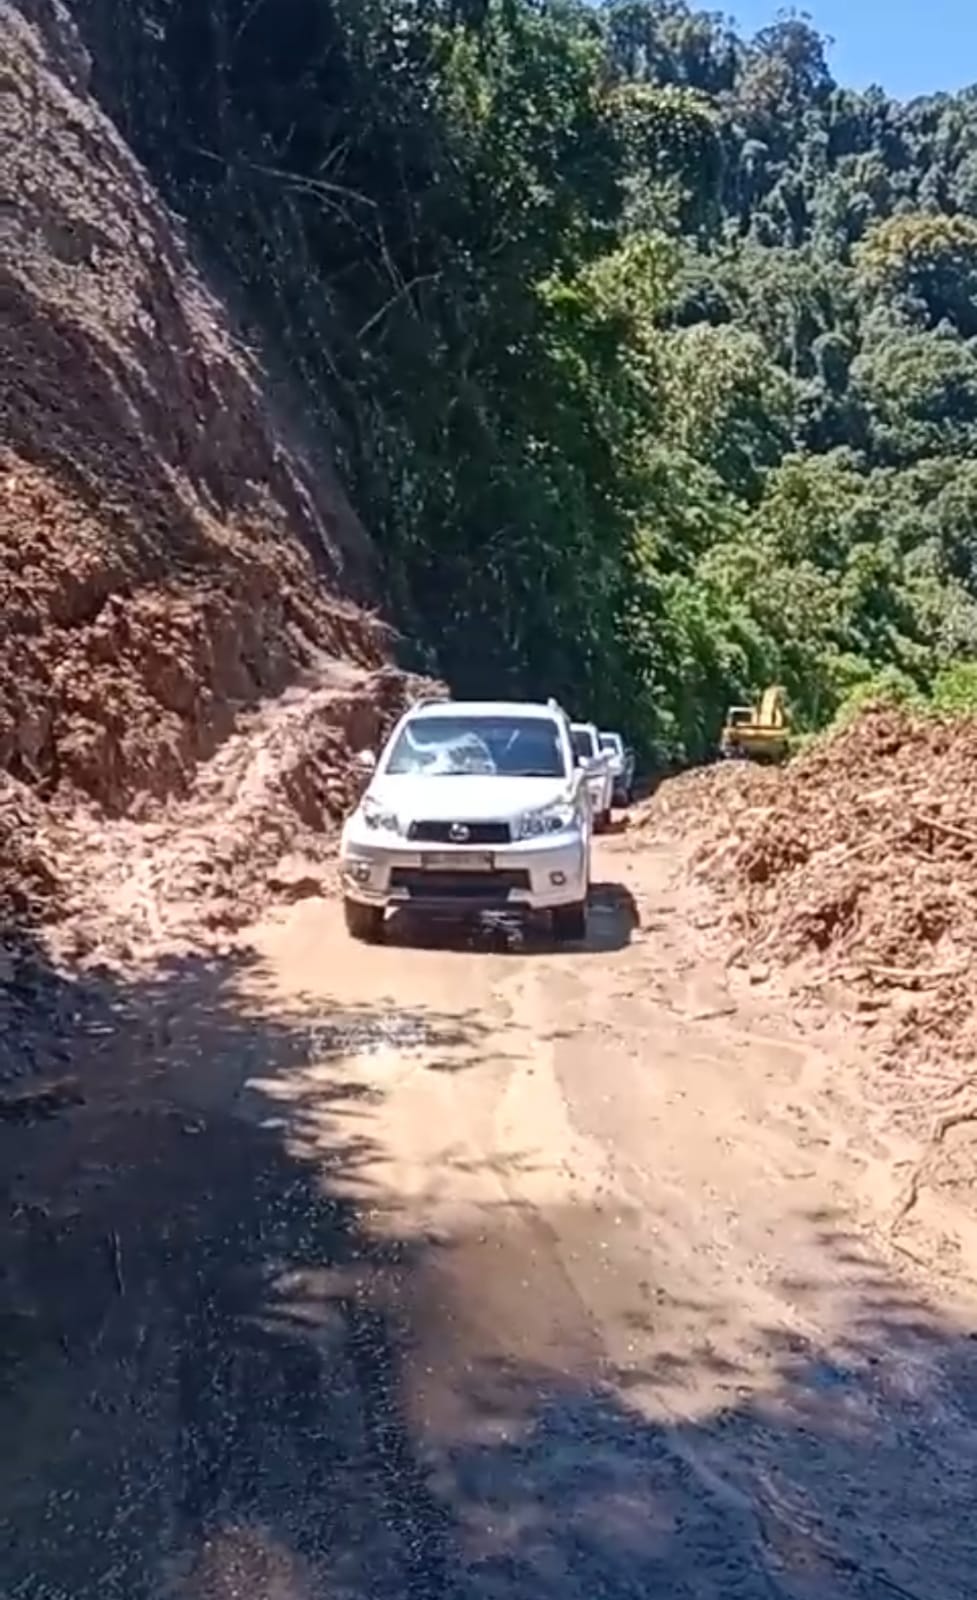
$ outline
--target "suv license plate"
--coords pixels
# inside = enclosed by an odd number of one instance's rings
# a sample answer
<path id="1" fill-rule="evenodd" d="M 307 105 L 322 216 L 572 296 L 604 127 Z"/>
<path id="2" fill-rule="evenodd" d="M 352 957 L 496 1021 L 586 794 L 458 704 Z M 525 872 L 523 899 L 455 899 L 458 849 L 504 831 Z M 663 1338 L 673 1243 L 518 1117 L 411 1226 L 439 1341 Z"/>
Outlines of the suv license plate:
<path id="1" fill-rule="evenodd" d="M 494 856 L 490 854 L 468 852 L 459 850 L 448 853 L 425 853 L 420 857 L 422 868 L 430 870 L 445 870 L 492 871 L 495 865 Z"/>

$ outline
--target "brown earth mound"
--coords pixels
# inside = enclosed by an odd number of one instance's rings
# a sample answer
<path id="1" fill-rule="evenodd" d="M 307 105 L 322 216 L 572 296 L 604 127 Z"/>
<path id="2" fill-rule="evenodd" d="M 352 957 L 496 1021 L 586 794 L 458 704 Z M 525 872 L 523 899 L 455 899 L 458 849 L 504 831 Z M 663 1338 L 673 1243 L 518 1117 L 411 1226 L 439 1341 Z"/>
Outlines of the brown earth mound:
<path id="1" fill-rule="evenodd" d="M 94 798 L 109 814 L 122 815 L 143 797 L 187 792 L 196 765 L 228 736 L 240 711 L 338 656 L 374 668 L 389 657 L 389 634 L 376 617 L 341 595 L 370 603 L 373 565 L 370 546 L 322 456 L 275 417 L 260 359 L 243 341 L 197 271 L 180 228 L 87 90 L 88 63 L 69 18 L 57 0 L 0 0 L 0 218 L 0 612 L 0 767 L 47 793 L 67 788 Z"/>
<path id="2" fill-rule="evenodd" d="M 154 960 L 164 951 L 222 942 L 227 934 L 255 918 L 265 905 L 333 891 L 335 828 L 354 802 L 360 784 L 351 757 L 356 750 L 378 746 L 422 683 L 390 667 L 369 675 L 349 666 L 338 666 L 316 689 L 292 689 L 246 718 L 213 759 L 198 768 L 188 796 L 159 809 L 153 821 L 97 821 L 77 808 L 62 825 L 59 860 L 72 888 L 62 892 L 62 924 L 56 944 L 66 954 L 91 960 Z"/>
<path id="3" fill-rule="evenodd" d="M 287 395 L 288 421 L 276 409 L 281 390 L 198 272 L 184 233 L 88 90 L 89 62 L 61 0 L 0 0 L 0 618 L 0 992 L 16 967 L 17 1015 L 32 1016 L 30 999 L 55 947 L 71 957 L 136 958 L 238 926 L 268 901 L 321 888 L 328 839 L 352 792 L 351 751 L 382 738 L 416 684 L 391 665 L 393 635 L 375 612 L 375 554 L 336 482 L 325 440 L 296 434 L 300 397 Z"/>
<path id="4" fill-rule="evenodd" d="M 974 1003 L 977 998 L 977 875 L 977 721 L 920 719 L 878 708 L 776 772 L 736 766 L 693 775 L 674 786 L 666 805 L 701 830 L 693 868 L 716 889 L 736 958 L 777 966 L 801 965 L 808 982 L 816 976 L 851 986 L 853 1006 L 891 1066 L 930 1067 L 935 1077 L 959 1078 L 959 1064 L 977 1055 Z"/>
<path id="5" fill-rule="evenodd" d="M 0 774 L 0 1123 L 52 1113 L 84 1091 L 71 1067 L 76 1037 L 92 1027 L 109 1042 L 118 1030 L 105 1001 L 120 972 L 133 981 L 166 963 L 207 952 L 230 958 L 233 934 L 269 904 L 333 891 L 335 825 L 351 804 L 359 784 L 350 753 L 382 742 L 392 722 L 422 685 L 391 667 L 372 674 L 338 663 L 319 687 L 292 689 L 247 716 L 215 756 L 197 769 L 188 796 L 155 808 L 153 820 L 107 819 L 84 804 L 44 803 L 27 786 Z"/>

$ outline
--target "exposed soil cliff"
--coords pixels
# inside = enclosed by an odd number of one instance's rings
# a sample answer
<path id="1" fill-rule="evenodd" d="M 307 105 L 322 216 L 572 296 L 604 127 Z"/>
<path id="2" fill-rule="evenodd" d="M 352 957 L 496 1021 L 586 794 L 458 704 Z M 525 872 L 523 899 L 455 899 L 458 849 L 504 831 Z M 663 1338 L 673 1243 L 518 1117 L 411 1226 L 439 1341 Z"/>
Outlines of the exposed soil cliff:
<path id="1" fill-rule="evenodd" d="M 66 11 L 54 0 L 33 0 L 22 8 L 0 2 L 0 218 L 0 596 L 4 636 L 0 659 L 0 767 L 48 793 L 66 787 L 93 797 L 110 813 L 129 812 L 142 796 L 186 791 L 197 761 L 210 756 L 231 730 L 237 711 L 311 673 L 327 655 L 379 667 L 388 655 L 388 634 L 368 608 L 374 593 L 372 549 L 316 444 L 296 439 L 273 413 L 258 352 L 246 348 L 194 264 L 187 239 L 87 89 L 88 63 Z"/>
<path id="2" fill-rule="evenodd" d="M 331 829 L 350 797 L 350 750 L 381 738 L 413 685 L 392 663 L 393 633 L 380 619 L 375 554 L 335 478 L 327 438 L 296 427 L 297 396 L 284 418 L 260 351 L 248 345 L 195 263 L 188 238 L 89 91 L 90 64 L 68 11 L 56 0 L 0 0 L 0 790 L 0 939 L 27 925 L 62 923 L 61 938 L 72 955 L 132 956 L 238 925 L 269 896 L 312 889 Z"/>

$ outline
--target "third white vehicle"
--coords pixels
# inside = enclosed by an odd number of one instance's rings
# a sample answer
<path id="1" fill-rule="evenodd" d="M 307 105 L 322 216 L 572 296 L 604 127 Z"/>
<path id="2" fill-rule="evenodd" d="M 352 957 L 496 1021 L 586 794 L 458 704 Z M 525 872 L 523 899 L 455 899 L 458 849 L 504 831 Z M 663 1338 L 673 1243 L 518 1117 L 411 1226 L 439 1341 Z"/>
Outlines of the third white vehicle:
<path id="1" fill-rule="evenodd" d="M 613 804 L 623 807 L 630 805 L 633 795 L 635 763 L 634 751 L 627 745 L 619 732 L 610 730 L 599 730 L 599 738 L 601 749 L 608 755 L 612 777 Z"/>
<path id="2" fill-rule="evenodd" d="M 556 703 L 430 701 L 413 706 L 397 724 L 378 760 L 366 751 L 359 763 L 372 774 L 363 796 L 341 832 L 340 861 L 347 926 L 354 937 L 373 942 L 382 936 L 386 909 L 398 906 L 427 917 L 457 916 L 490 911 L 547 913 L 557 938 L 576 941 L 585 937 L 592 820 L 587 774 L 575 758 L 568 718 Z"/>

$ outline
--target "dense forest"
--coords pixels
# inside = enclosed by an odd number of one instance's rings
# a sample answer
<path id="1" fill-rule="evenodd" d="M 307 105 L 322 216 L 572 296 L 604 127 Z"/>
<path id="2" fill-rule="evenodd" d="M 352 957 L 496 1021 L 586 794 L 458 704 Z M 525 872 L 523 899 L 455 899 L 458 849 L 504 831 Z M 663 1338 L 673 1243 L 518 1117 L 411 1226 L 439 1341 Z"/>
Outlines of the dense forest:
<path id="1" fill-rule="evenodd" d="M 877 681 L 948 702 L 970 693 L 977 659 L 977 90 L 896 104 L 879 89 L 857 94 L 834 83 L 818 33 L 795 14 L 745 41 L 720 18 L 672 0 L 614 0 L 598 8 L 567 0 L 205 0 L 73 0 L 94 59 L 99 94 L 216 266 L 291 366 L 311 410 L 331 431 L 348 488 L 381 549 L 393 612 L 461 691 L 558 693 L 577 708 L 627 725 L 646 752 L 695 757 L 711 747 L 727 700 L 781 679 L 804 725 L 818 726 Z"/>

